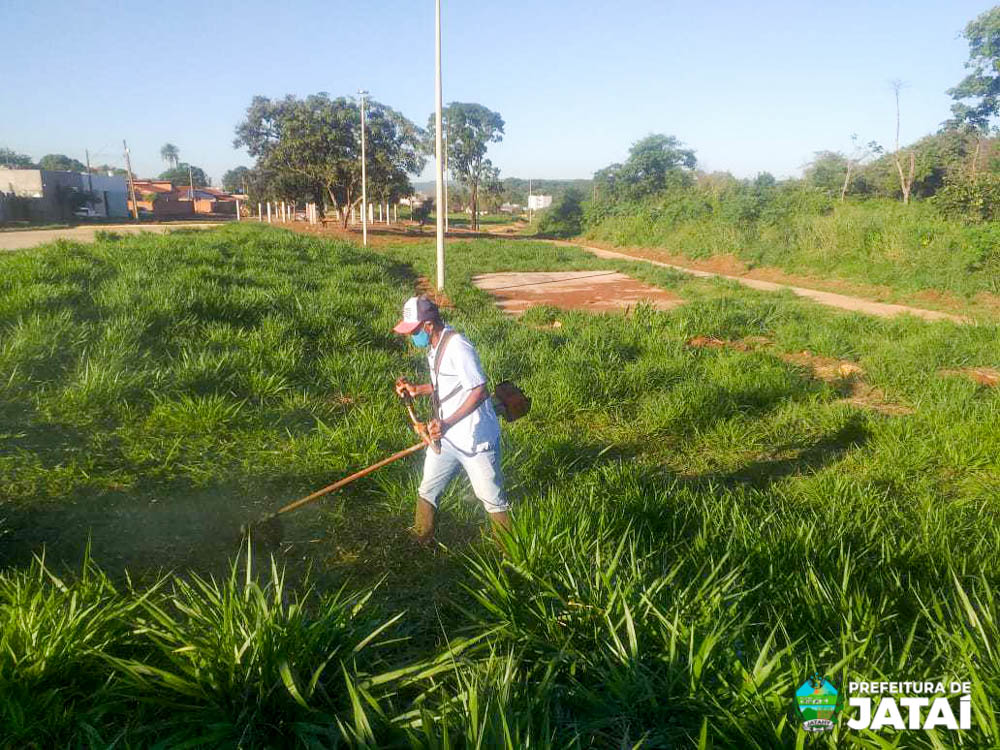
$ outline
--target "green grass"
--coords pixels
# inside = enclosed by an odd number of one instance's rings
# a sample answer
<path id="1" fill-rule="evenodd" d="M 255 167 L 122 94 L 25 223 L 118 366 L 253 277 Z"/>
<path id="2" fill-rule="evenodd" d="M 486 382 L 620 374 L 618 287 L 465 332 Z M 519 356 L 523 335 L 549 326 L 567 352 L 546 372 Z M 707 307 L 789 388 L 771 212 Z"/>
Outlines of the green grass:
<path id="1" fill-rule="evenodd" d="M 679 221 L 653 208 L 637 209 L 634 213 L 610 217 L 590 229 L 586 236 L 620 245 L 660 248 L 693 258 L 732 254 L 753 266 L 773 266 L 795 274 L 809 274 L 867 284 L 884 285 L 904 294 L 927 289 L 949 292 L 964 298 L 981 293 L 1000 294 L 1000 235 L 995 224 L 969 225 L 942 216 L 926 201 L 904 206 L 899 202 L 874 200 L 837 206 L 827 215 L 797 214 L 774 223 L 753 222 L 744 225 L 715 216 Z"/>
<path id="2" fill-rule="evenodd" d="M 480 226 L 487 225 L 505 225 L 514 223 L 516 219 L 508 214 L 499 213 L 501 214 L 490 214 L 479 216 L 479 222 Z M 469 214 L 462 212 L 449 212 L 448 216 L 449 222 L 449 228 L 454 227 L 469 227 L 471 222 L 471 218 Z M 428 223 L 433 226 L 436 221 L 436 214 L 432 211 L 428 219 Z"/>
<path id="3" fill-rule="evenodd" d="M 513 240 L 448 244 L 448 317 L 476 343 L 492 379 L 515 378 L 535 400 L 531 417 L 504 428 L 504 466 L 517 524 L 502 557 L 479 533 L 483 514 L 463 483 L 449 490 L 441 515 L 442 549 L 431 555 L 406 542 L 420 462 L 403 462 L 290 517 L 276 563 L 239 547 L 236 525 L 413 441 L 390 390 L 395 375 L 423 373 L 420 357 L 388 332 L 418 275 L 433 277 L 433 243 L 388 248 L 378 255 L 265 227 L 229 225 L 218 230 L 58 244 L 0 258 L 0 545 L 0 696 L 0 745 L 176 746 L 199 739 L 210 746 L 609 747 L 777 747 L 828 746 L 985 747 L 998 742 L 1000 530 L 1000 393 L 936 370 L 1000 363 L 998 328 L 843 315 L 796 298 L 696 280 L 646 265 L 603 261 L 571 248 Z M 793 691 L 816 670 L 846 679 L 958 679 L 974 681 L 974 732 L 878 736 L 845 730 L 807 742 L 794 715 Z M 518 322 L 506 318 L 468 280 L 475 272 L 618 267 L 689 300 L 672 312 L 593 315 L 536 308 Z M 895 418 L 845 404 L 842 392 L 776 355 L 805 350 L 860 362 L 870 383 L 915 412 Z M 754 352 L 686 347 L 695 336 L 767 336 L 774 346 Z M 46 564 L 30 559 L 45 544 Z"/>

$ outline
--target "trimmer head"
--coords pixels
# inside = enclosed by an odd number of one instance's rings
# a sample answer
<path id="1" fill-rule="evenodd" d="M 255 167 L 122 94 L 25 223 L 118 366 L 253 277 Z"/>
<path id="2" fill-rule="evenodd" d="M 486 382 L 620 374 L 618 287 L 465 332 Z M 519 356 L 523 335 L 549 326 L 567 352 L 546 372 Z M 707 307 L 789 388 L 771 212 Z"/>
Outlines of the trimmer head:
<path id="1" fill-rule="evenodd" d="M 268 548 L 273 548 L 279 545 L 283 537 L 283 525 L 278 515 L 269 515 L 256 522 L 242 525 L 240 529 L 241 537 L 245 539 L 249 537 L 254 542 L 259 543 Z"/>

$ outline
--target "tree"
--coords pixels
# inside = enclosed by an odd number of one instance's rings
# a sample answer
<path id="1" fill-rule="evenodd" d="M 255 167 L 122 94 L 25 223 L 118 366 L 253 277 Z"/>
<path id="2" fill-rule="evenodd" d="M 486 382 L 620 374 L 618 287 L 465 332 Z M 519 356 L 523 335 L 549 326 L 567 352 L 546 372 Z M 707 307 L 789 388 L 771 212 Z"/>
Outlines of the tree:
<path id="1" fill-rule="evenodd" d="M 1000 114 L 1000 5 L 983 13 L 967 25 L 963 33 L 969 44 L 969 59 L 964 66 L 971 72 L 958 84 L 946 92 L 956 101 L 952 107 L 952 118 L 946 123 L 946 127 L 958 128 L 975 134 L 978 139 L 971 165 L 970 176 L 975 181 L 978 171 L 978 165 L 984 137 L 989 131 L 991 120 Z"/>
<path id="2" fill-rule="evenodd" d="M 86 172 L 86 166 L 78 160 L 62 154 L 47 154 L 40 159 L 39 164 L 39 168 L 44 170 L 59 171 Z"/>
<path id="3" fill-rule="evenodd" d="M 600 199 L 617 200 L 639 200 L 672 187 L 693 185 L 696 162 L 695 152 L 684 147 L 676 137 L 659 134 L 653 134 L 634 143 L 630 149 L 628 158 L 624 164 L 616 163 L 596 172 L 594 176 L 596 191 Z"/>
<path id="4" fill-rule="evenodd" d="M 486 156 L 489 144 L 502 141 L 505 123 L 500 114 L 477 103 L 450 102 L 443 112 L 447 141 L 447 152 L 449 169 L 470 192 L 471 229 L 478 229 L 479 194 L 481 186 L 490 180 L 498 180 L 498 171 Z M 429 118 L 429 144 L 434 142 L 436 127 L 435 116 Z"/>
<path id="5" fill-rule="evenodd" d="M 807 184 L 831 194 L 841 187 L 845 174 L 848 170 L 848 159 L 842 152 L 825 150 L 816 152 L 813 159 L 804 170 L 804 178 Z"/>
<path id="6" fill-rule="evenodd" d="M 904 204 L 909 204 L 911 187 L 913 183 L 915 167 L 915 153 L 911 148 L 908 153 L 909 159 L 909 170 L 905 176 L 900 156 L 899 138 L 900 128 L 900 92 L 905 84 L 897 78 L 889 83 L 895 95 L 896 113 L 896 125 L 895 148 L 893 159 L 898 173 Z"/>
<path id="7" fill-rule="evenodd" d="M 869 160 L 881 154 L 883 150 L 881 146 L 874 140 L 864 144 L 859 143 L 857 134 L 852 134 L 851 138 L 853 146 L 851 154 L 846 159 L 846 171 L 840 194 L 840 201 L 844 202 L 851 183 L 852 173 L 855 173 L 857 169 Z"/>
<path id="8" fill-rule="evenodd" d="M 210 186 L 211 182 L 204 171 L 199 167 L 187 164 L 182 162 L 173 168 L 165 171 L 159 175 L 159 180 L 168 180 L 176 186 L 190 186 L 193 178 L 193 187 L 205 187 Z"/>
<path id="9" fill-rule="evenodd" d="M 853 146 L 851 153 L 847 155 L 840 152 L 822 151 L 816 153 L 814 159 L 805 170 L 804 176 L 807 184 L 825 191 L 831 195 L 839 191 L 840 201 L 844 202 L 853 177 L 857 176 L 859 168 L 868 161 L 882 152 L 882 147 L 874 141 L 865 144 L 859 143 L 857 134 L 852 134 L 851 138 Z"/>
<path id="10" fill-rule="evenodd" d="M 236 128 L 235 147 L 245 147 L 251 156 L 257 159 L 257 170 L 267 175 L 271 189 L 288 190 L 279 196 L 311 196 L 319 205 L 326 200 L 341 210 L 345 227 L 352 206 L 361 198 L 360 109 L 357 101 L 342 97 L 332 100 L 326 92 L 300 99 L 290 96 L 274 101 L 262 96 L 254 97 L 244 120 Z M 370 99 L 366 104 L 366 152 L 369 189 L 373 198 L 391 200 L 412 193 L 408 175 L 421 172 L 425 162 L 422 152 L 423 132 L 394 109 Z"/>
<path id="11" fill-rule="evenodd" d="M 582 192 L 576 188 L 571 188 L 542 213 L 538 226 L 539 233 L 547 236 L 562 237 L 571 237 L 581 233 L 583 226 L 583 211 L 582 204 L 584 196 Z"/>
<path id="12" fill-rule="evenodd" d="M 176 168 L 179 163 L 179 150 L 176 145 L 169 143 L 165 143 L 160 150 L 160 157 L 172 168 Z"/>
<path id="13" fill-rule="evenodd" d="M 25 154 L 19 153 L 11 149 L 4 147 L 0 147 L 0 167 L 18 169 L 26 169 L 35 168 L 35 164 L 30 156 Z"/>
<path id="14" fill-rule="evenodd" d="M 251 170 L 244 166 L 239 166 L 224 173 L 222 180 L 222 186 L 225 191 L 232 193 L 243 193 L 249 191 L 249 185 L 251 178 Z"/>
<path id="15" fill-rule="evenodd" d="M 663 191 L 668 187 L 685 186 L 693 183 L 693 171 L 696 165 L 695 151 L 689 149 L 685 149 L 676 137 L 659 134 L 653 134 L 633 144 L 629 153 L 629 157 L 621 171 L 621 178 L 627 185 L 632 197 L 640 198 Z"/>

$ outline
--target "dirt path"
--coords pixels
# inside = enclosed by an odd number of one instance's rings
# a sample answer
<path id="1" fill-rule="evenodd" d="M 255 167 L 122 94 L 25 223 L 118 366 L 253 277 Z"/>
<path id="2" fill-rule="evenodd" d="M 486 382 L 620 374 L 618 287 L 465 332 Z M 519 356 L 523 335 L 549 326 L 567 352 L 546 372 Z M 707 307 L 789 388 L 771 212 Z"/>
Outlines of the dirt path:
<path id="1" fill-rule="evenodd" d="M 891 317 L 907 314 L 930 321 L 946 320 L 958 323 L 969 323 L 974 322 L 968 317 L 937 311 L 903 305 L 876 302 L 861 298 L 831 292 L 743 277 L 705 271 L 655 260 L 648 258 L 567 241 L 547 240 L 557 245 L 583 249 L 599 257 L 649 263 L 656 266 L 668 268 L 703 278 L 719 278 L 734 281 L 751 288 L 764 291 L 788 291 L 827 306 L 884 317 Z"/>
<path id="2" fill-rule="evenodd" d="M 28 230 L 0 232 L 0 252 L 27 248 L 61 239 L 66 239 L 81 242 L 93 242 L 97 231 L 113 232 L 121 234 L 131 234 L 143 232 L 163 233 L 174 229 L 189 228 L 209 228 L 219 226 L 221 222 L 171 222 L 160 224 L 107 224 L 40 230 Z"/>

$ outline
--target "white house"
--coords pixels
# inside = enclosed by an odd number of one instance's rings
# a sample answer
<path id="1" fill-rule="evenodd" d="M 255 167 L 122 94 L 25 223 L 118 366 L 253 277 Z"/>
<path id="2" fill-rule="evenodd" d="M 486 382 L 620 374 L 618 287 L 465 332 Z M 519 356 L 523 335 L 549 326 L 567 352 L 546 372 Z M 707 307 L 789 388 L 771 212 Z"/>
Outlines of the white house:
<path id="1" fill-rule="evenodd" d="M 549 207 L 552 203 L 553 199 L 551 195 L 528 195 L 528 209 L 534 211 L 540 210 Z"/>

